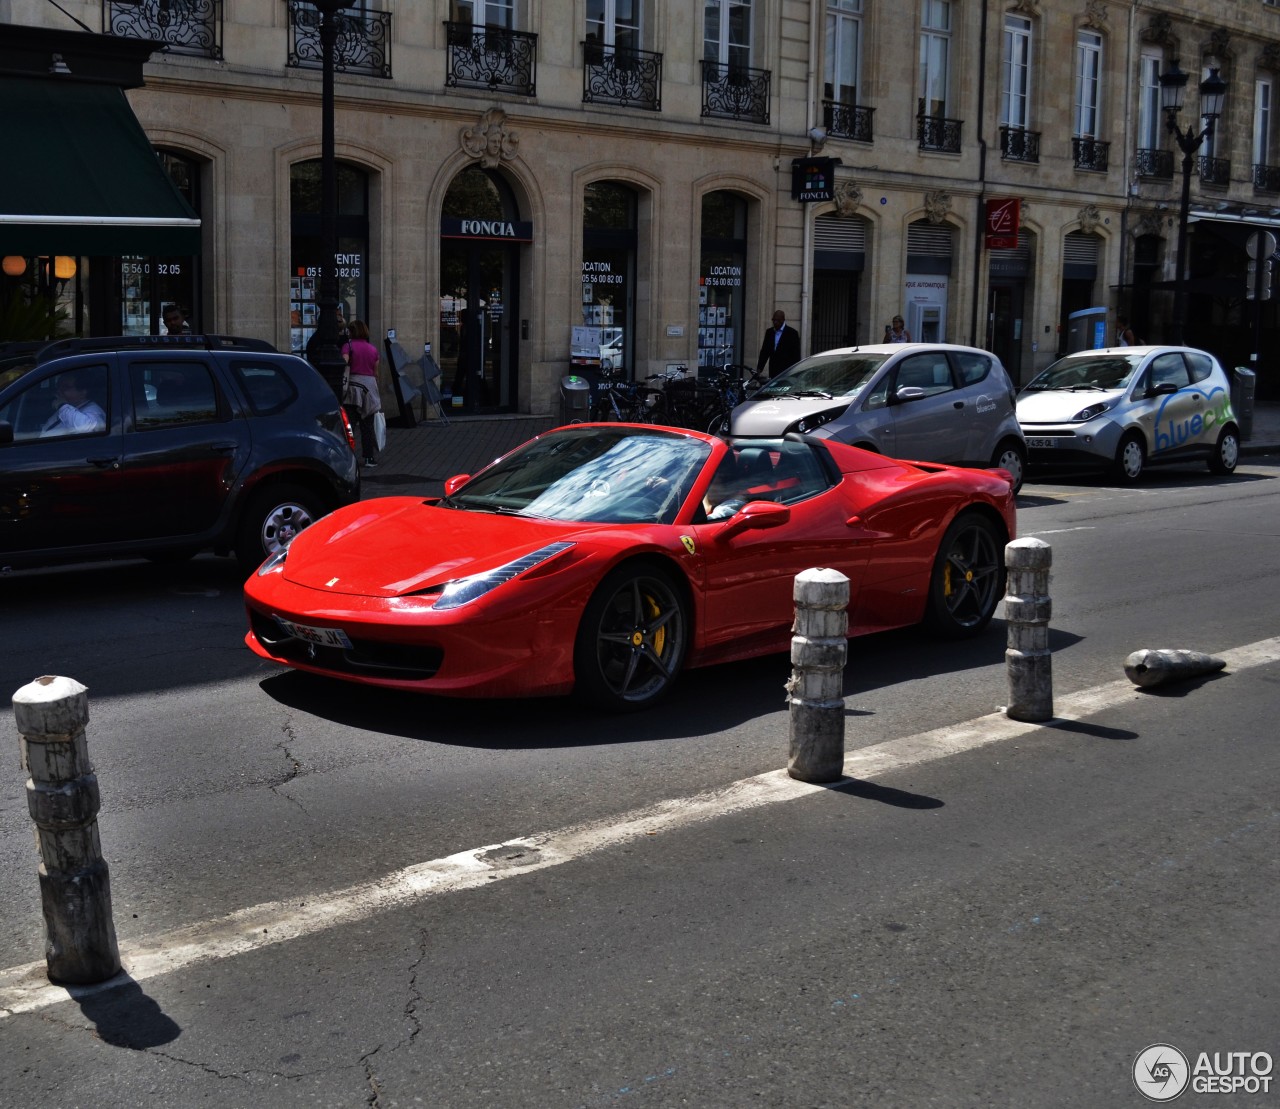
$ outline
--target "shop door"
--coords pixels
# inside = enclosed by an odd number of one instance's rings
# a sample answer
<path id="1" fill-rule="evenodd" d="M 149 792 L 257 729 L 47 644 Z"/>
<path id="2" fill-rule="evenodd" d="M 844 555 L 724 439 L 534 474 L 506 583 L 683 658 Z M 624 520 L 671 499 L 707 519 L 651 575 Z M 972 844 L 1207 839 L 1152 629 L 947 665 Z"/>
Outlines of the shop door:
<path id="1" fill-rule="evenodd" d="M 989 292 L 988 337 L 987 347 L 1002 363 L 1016 386 L 1022 385 L 1021 362 L 1021 336 L 1024 290 L 1024 284 L 1020 281 L 997 283 L 993 281 Z"/>
<path id="2" fill-rule="evenodd" d="M 835 270 L 816 270 L 814 276 L 811 353 L 857 344 L 858 317 L 857 310 L 859 276 L 858 272 Z"/>
<path id="3" fill-rule="evenodd" d="M 442 245 L 441 366 L 445 386 L 451 389 L 453 408 L 474 414 L 517 411 L 517 344 L 511 328 L 518 315 L 517 290 L 518 248 L 488 241 L 444 241 Z"/>

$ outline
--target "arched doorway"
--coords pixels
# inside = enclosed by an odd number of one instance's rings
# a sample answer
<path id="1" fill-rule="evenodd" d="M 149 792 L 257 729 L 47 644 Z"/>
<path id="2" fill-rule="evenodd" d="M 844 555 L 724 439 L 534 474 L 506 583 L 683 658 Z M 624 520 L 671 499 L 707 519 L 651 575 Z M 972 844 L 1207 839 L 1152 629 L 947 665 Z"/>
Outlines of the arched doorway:
<path id="1" fill-rule="evenodd" d="M 512 188 L 498 173 L 474 165 L 460 172 L 450 185 L 443 202 L 441 219 L 440 304 L 441 319 L 439 363 L 452 406 L 471 413 L 518 411 L 518 346 L 514 325 L 519 316 L 519 245 L 532 239 L 532 224 L 519 220 L 518 206 Z"/>

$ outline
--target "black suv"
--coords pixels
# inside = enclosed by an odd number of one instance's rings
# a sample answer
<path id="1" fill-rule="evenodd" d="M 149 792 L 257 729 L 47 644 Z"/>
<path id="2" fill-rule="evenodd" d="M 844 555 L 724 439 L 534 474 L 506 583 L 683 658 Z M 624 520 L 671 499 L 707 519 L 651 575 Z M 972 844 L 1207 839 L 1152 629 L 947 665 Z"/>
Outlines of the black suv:
<path id="1" fill-rule="evenodd" d="M 235 554 L 246 574 L 319 516 L 359 498 L 359 472 L 350 423 L 329 386 L 307 361 L 257 340 L 217 336 L 179 335 L 154 337 L 69 339 L 40 344 L 0 344 L 0 568 L 115 557 L 184 557 L 203 549 Z"/>

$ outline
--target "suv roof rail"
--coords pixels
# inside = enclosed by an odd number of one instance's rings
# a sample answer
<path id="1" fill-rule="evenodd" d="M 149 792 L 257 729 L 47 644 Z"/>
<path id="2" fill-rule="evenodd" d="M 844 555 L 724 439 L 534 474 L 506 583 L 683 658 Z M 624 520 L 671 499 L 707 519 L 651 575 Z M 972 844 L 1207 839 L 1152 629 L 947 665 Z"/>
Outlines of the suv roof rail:
<path id="1" fill-rule="evenodd" d="M 52 340 L 40 348 L 35 359 L 37 364 L 54 358 L 72 354 L 126 350 L 202 349 L 213 350 L 225 349 L 279 353 L 275 346 L 264 340 L 234 336 L 189 334 L 172 335 L 116 336 L 81 337 Z"/>

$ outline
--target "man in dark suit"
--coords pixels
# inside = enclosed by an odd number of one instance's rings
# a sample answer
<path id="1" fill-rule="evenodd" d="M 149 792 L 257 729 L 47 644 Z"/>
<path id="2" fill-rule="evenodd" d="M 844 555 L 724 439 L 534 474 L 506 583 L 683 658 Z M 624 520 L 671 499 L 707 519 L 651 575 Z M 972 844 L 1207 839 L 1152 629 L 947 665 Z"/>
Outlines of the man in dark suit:
<path id="1" fill-rule="evenodd" d="M 758 357 L 757 372 L 762 371 L 767 364 L 769 378 L 776 376 L 800 360 L 801 356 L 800 336 L 796 330 L 785 323 L 785 313 L 781 310 L 776 310 L 772 317 L 772 327 L 766 331 Z"/>

